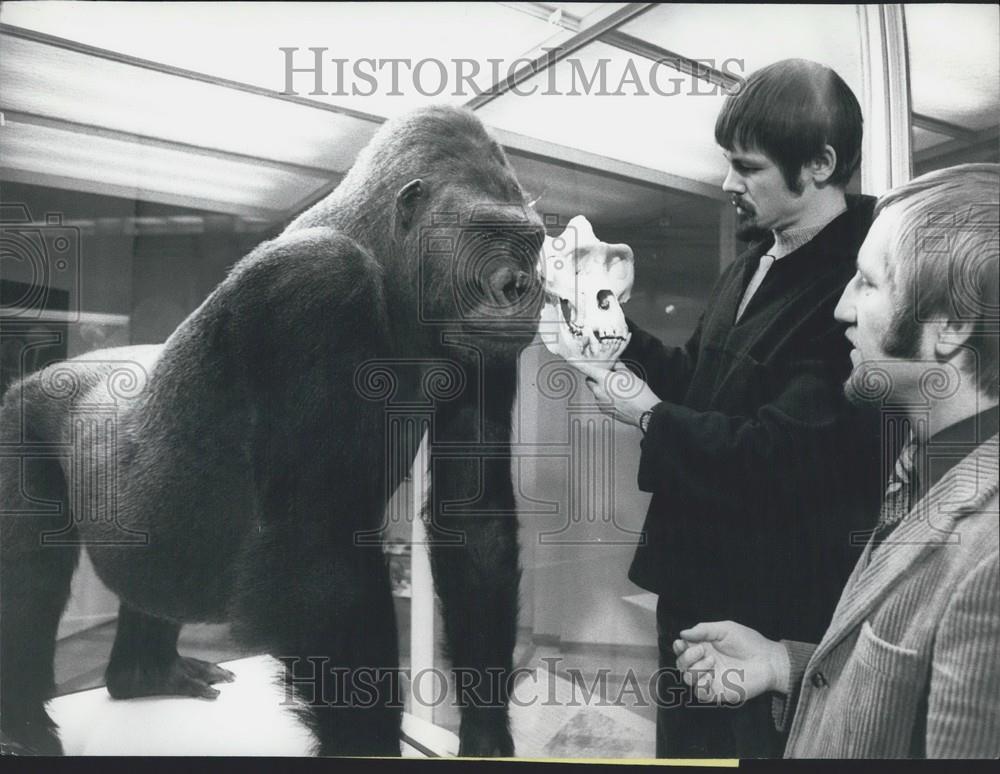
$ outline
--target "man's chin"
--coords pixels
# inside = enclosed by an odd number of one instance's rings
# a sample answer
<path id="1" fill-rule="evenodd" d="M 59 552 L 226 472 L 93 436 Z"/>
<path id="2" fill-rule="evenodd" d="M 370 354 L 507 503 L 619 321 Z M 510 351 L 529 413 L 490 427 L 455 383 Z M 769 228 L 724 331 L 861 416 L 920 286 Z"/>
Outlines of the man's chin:
<path id="1" fill-rule="evenodd" d="M 738 222 L 736 226 L 736 238 L 742 242 L 753 243 L 761 241 L 769 235 L 768 230 L 757 225 L 756 221 L 750 220 Z"/>
<path id="2" fill-rule="evenodd" d="M 876 364 L 862 362 L 854 367 L 844 384 L 844 394 L 848 401 L 854 405 L 868 407 L 879 406 L 888 398 L 893 389 L 893 382 L 892 377 L 886 369 Z"/>

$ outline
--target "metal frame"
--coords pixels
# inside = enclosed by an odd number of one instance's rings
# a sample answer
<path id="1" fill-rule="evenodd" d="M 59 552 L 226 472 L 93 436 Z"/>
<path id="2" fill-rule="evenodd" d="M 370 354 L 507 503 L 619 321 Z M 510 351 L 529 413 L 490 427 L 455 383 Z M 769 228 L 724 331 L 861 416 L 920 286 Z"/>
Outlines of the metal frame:
<path id="1" fill-rule="evenodd" d="M 863 192 L 878 195 L 909 180 L 912 175 L 912 163 L 910 121 L 909 70 L 903 8 L 900 4 L 872 5 L 857 5 L 860 38 L 863 88 L 862 107 L 866 123 L 862 149 L 861 182 Z"/>
<path id="2" fill-rule="evenodd" d="M 668 63 L 683 74 L 700 79 L 728 90 L 735 88 L 740 84 L 740 79 L 690 58 L 614 29 L 611 29 L 595 38 L 599 42 L 656 62 Z M 554 23 L 566 30 L 575 33 L 579 32 L 583 26 L 582 20 L 546 3 L 538 2 L 503 2 L 499 4 L 528 15 Z"/>
<path id="3" fill-rule="evenodd" d="M 579 50 L 654 7 L 655 3 L 630 3 L 600 21 L 581 31 L 557 47 L 550 50 L 503 80 L 493 85 L 490 89 L 468 101 L 466 107 L 475 110 L 488 104 L 526 80 L 549 68 Z"/>
<path id="4" fill-rule="evenodd" d="M 1000 127 L 993 126 L 976 132 L 972 132 L 969 136 L 949 140 L 914 153 L 914 165 L 954 154 L 963 153 L 992 144 L 994 151 L 1000 144 Z"/>
<path id="5" fill-rule="evenodd" d="M 912 125 L 920 128 L 950 137 L 972 143 L 977 140 L 977 132 L 942 120 L 921 114 L 911 113 Z"/>
<path id="6" fill-rule="evenodd" d="M 491 132 L 506 149 L 511 156 L 519 156 L 548 162 L 567 169 L 592 171 L 607 177 L 693 194 L 720 201 L 728 201 L 729 197 L 717 186 L 606 157 L 505 130 L 492 128 Z"/>
<path id="7" fill-rule="evenodd" d="M 57 188 L 70 188 L 70 190 L 107 196 L 115 196 L 128 199 L 143 199 L 173 206 L 238 216 L 248 221 L 260 222 L 261 230 L 281 221 L 285 214 L 276 211 L 231 203 L 224 203 L 208 199 L 157 191 L 155 199 L 147 196 L 139 196 L 144 191 L 136 187 L 97 182 L 69 176 L 30 172 L 17 169 L 5 169 L 2 174 L 5 181 L 24 184 Z"/>

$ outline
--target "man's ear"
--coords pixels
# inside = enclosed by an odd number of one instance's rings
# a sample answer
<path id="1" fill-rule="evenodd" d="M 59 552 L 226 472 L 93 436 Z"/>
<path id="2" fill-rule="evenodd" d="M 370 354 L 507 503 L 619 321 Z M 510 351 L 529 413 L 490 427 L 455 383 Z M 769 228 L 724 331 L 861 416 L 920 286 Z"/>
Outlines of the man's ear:
<path id="1" fill-rule="evenodd" d="M 426 194 L 426 187 L 421 179 L 414 179 L 402 187 L 396 195 L 396 205 L 399 222 L 405 228 L 409 228 L 414 218 L 418 202 Z"/>
<path id="2" fill-rule="evenodd" d="M 942 361 L 950 360 L 961 349 L 972 333 L 973 327 L 972 322 L 966 321 L 939 320 L 933 326 L 935 356 Z"/>
<path id="3" fill-rule="evenodd" d="M 829 145 L 825 145 L 818 155 L 806 164 L 806 169 L 816 184 L 822 184 L 826 183 L 836 170 L 837 162 L 837 152 Z"/>

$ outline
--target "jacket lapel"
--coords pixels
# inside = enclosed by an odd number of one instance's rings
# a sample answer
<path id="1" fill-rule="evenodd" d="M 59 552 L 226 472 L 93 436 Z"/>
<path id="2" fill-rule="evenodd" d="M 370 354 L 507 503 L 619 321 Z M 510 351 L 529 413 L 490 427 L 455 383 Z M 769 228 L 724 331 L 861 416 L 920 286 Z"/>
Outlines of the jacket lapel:
<path id="1" fill-rule="evenodd" d="M 830 625 L 813 656 L 814 661 L 823 657 L 863 620 L 890 590 L 923 555 L 947 545 L 957 543 L 960 537 L 955 531 L 956 524 L 963 516 L 980 509 L 998 490 L 998 436 L 994 436 L 971 453 L 948 473 L 917 503 L 907 516 L 873 555 L 870 539 L 844 590 Z"/>
<path id="2" fill-rule="evenodd" d="M 717 317 L 727 330 L 734 324 L 736 312 L 749 282 L 756 270 L 760 259 L 773 244 L 773 235 L 753 245 L 736 258 L 733 272 L 727 285 L 711 307 L 713 317 Z"/>

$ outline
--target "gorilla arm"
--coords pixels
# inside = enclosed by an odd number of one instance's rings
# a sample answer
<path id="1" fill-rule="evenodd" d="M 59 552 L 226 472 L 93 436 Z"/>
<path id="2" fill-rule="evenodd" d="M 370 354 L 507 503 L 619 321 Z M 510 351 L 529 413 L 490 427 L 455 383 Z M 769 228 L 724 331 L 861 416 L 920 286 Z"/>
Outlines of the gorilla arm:
<path id="1" fill-rule="evenodd" d="M 510 416 L 516 389 L 516 363 L 496 371 L 470 368 L 463 397 L 440 406 L 430 448 L 431 483 L 427 532 L 431 545 L 431 558 L 436 589 L 442 602 L 447 641 L 462 709 L 460 756 L 512 756 L 514 751 L 507 715 L 513 652 L 516 639 L 519 578 L 516 507 L 511 479 Z"/>
<path id="2" fill-rule="evenodd" d="M 385 355 L 385 322 L 380 269 L 355 242 L 329 229 L 311 228 L 283 235 L 260 248 L 232 279 L 243 292 L 230 334 L 238 340 L 254 425 L 249 447 L 254 469 L 256 513 L 238 565 L 234 609 L 234 632 L 244 642 L 262 647 L 284 661 L 297 694 L 309 703 L 305 718 L 319 738 L 319 754 L 398 755 L 399 706 L 395 702 L 394 671 L 398 665 L 397 636 L 387 568 L 379 545 L 354 545 L 357 532 L 379 527 L 385 499 L 382 407 L 358 394 L 353 379 L 358 364 Z M 375 676 L 362 686 L 363 674 Z"/>

